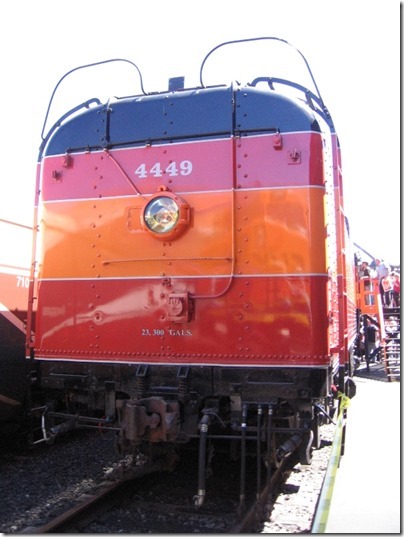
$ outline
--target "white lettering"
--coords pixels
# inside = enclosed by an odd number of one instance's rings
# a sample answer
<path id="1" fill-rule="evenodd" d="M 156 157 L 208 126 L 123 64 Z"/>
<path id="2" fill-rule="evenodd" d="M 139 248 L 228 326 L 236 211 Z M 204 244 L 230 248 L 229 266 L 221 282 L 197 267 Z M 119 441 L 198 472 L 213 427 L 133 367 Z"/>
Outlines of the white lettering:
<path id="1" fill-rule="evenodd" d="M 166 331 L 163 329 L 157 329 L 141 328 L 141 336 L 156 336 L 163 337 L 167 334 L 173 337 L 188 337 L 193 335 L 192 330 L 188 329 L 174 329 L 170 328 Z"/>
<path id="2" fill-rule="evenodd" d="M 21 287 L 28 288 L 29 286 L 29 279 L 28 277 L 20 276 L 16 276 L 17 281 L 16 285 L 17 287 Z"/>
<path id="3" fill-rule="evenodd" d="M 193 170 L 193 165 L 191 161 L 187 160 L 183 160 L 178 163 L 175 161 L 170 162 L 170 164 L 163 170 L 160 162 L 157 162 L 152 165 L 150 169 L 147 169 L 146 163 L 141 163 L 136 169 L 134 173 L 141 179 L 145 179 L 151 176 L 157 177 L 161 177 L 165 174 L 171 177 L 175 177 L 179 174 L 183 176 L 187 176 L 191 174 Z"/>

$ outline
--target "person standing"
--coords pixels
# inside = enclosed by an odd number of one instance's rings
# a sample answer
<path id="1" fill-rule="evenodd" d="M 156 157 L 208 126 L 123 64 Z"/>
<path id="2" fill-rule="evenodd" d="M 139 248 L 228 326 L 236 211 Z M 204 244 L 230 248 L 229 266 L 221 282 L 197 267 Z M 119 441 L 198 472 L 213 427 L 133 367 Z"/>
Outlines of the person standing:
<path id="1" fill-rule="evenodd" d="M 364 261 L 363 261 L 360 266 L 359 273 L 359 277 L 371 277 L 371 272 L 369 266 L 368 267 L 368 262 Z"/>
<path id="2" fill-rule="evenodd" d="M 400 275 L 397 273 L 393 271 L 390 275 L 392 282 L 393 287 L 392 294 L 392 305 L 397 308 L 400 307 L 400 293 L 401 289 L 400 280 Z"/>
<path id="3" fill-rule="evenodd" d="M 379 347 L 377 343 L 378 331 L 375 325 L 375 321 L 369 317 L 365 319 L 364 335 L 365 343 L 365 357 L 367 365 L 371 362 L 379 361 L 378 350 L 379 352 Z"/>
<path id="4" fill-rule="evenodd" d="M 391 278 L 389 274 L 381 279 L 381 284 L 383 288 L 384 296 L 384 304 L 386 307 L 390 307 L 392 298 L 393 287 L 393 283 Z"/>
<path id="5" fill-rule="evenodd" d="M 384 288 L 382 283 L 384 278 L 388 277 L 389 273 L 390 273 L 390 269 L 389 265 L 382 260 L 378 259 L 375 259 L 377 277 L 379 282 L 379 289 L 383 306 L 386 306 L 386 300 Z"/>

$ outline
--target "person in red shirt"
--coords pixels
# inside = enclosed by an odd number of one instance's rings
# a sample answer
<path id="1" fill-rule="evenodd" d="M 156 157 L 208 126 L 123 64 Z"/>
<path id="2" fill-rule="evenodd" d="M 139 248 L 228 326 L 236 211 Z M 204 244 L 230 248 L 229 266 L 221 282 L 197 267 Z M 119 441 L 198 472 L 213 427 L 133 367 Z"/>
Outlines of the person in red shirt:
<path id="1" fill-rule="evenodd" d="M 392 283 L 392 299 L 391 304 L 395 307 L 400 307 L 400 293 L 401 291 L 400 276 L 399 274 L 395 272 L 391 272 L 390 276 Z"/>

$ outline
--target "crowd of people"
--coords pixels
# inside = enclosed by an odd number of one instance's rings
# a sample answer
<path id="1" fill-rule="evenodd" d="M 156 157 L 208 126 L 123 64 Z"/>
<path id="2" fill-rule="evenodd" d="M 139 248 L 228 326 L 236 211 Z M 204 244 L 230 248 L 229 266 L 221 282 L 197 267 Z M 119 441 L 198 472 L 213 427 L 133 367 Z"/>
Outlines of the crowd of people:
<path id="1" fill-rule="evenodd" d="M 377 281 L 379 291 L 383 308 L 400 308 L 400 273 L 391 269 L 389 265 L 381 259 L 376 259 L 370 264 L 364 260 L 359 266 L 359 278 L 369 278 Z M 381 361 L 381 356 L 380 351 L 381 347 L 379 322 L 376 318 L 369 315 L 364 315 L 364 320 L 359 339 L 359 343 L 357 350 L 361 361 L 365 359 L 368 364 L 372 362 Z M 400 327 L 397 318 L 392 310 L 389 317 L 384 321 L 386 335 L 388 340 L 387 347 L 395 345 L 399 342 L 400 336 Z M 371 295 L 368 300 L 374 300 Z"/>
<path id="2" fill-rule="evenodd" d="M 359 274 L 360 277 L 364 277 L 377 278 L 379 283 L 379 288 L 383 307 L 391 308 L 390 307 L 400 308 L 400 275 L 398 272 L 392 271 L 389 265 L 381 259 L 375 259 L 373 267 L 368 262 L 364 261 L 360 264 Z"/>
<path id="3" fill-rule="evenodd" d="M 361 361 L 365 360 L 369 363 L 382 362 L 381 349 L 380 326 L 378 321 L 371 316 L 365 315 L 363 324 L 359 336 L 359 344 L 357 350 L 357 355 Z M 386 346 L 387 353 L 388 351 L 400 342 L 400 326 L 396 317 L 392 316 L 385 320 Z"/>

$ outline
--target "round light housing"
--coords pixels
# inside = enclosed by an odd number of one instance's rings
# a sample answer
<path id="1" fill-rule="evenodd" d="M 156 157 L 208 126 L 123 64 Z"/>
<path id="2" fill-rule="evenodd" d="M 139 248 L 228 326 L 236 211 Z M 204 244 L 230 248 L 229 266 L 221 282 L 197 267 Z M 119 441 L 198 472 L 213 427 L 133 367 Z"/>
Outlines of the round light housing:
<path id="1" fill-rule="evenodd" d="M 165 196 L 161 196 L 154 199 L 147 204 L 144 214 L 145 223 L 149 230 L 156 233 L 166 233 L 172 230 L 178 221 L 179 215 L 179 207 L 175 201 Z"/>
<path id="2" fill-rule="evenodd" d="M 145 206 L 142 217 L 142 222 L 145 229 L 153 234 L 157 238 L 164 240 L 170 240 L 181 235 L 189 225 L 190 215 L 190 210 L 189 205 L 176 195 L 166 192 L 155 194 Z"/>

